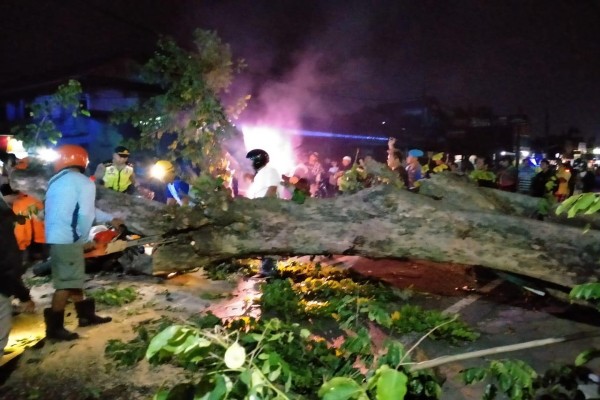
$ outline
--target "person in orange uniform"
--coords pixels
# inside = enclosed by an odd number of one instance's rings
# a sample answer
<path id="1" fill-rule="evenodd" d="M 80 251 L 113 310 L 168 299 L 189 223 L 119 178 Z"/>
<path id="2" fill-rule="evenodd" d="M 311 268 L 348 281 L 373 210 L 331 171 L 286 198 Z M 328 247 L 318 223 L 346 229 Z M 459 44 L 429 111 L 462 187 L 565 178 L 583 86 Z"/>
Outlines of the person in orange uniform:
<path id="1" fill-rule="evenodd" d="M 563 201 L 568 197 L 570 192 L 569 187 L 569 181 L 571 178 L 571 172 L 565 167 L 564 163 L 560 163 L 557 170 L 556 174 L 556 178 L 558 182 L 558 188 L 555 193 L 556 199 L 559 203 Z"/>
<path id="2" fill-rule="evenodd" d="M 25 250 L 34 243 L 40 244 L 45 243 L 43 216 L 44 205 L 40 200 L 33 196 L 12 188 L 10 176 L 15 169 L 20 168 L 12 154 L 8 154 L 7 157 L 0 157 L 3 162 L 3 182 L 0 186 L 0 191 L 12 204 L 12 211 L 17 215 L 25 216 L 24 223 L 15 225 L 15 236 L 17 240 L 18 246 L 21 251 Z"/>
<path id="3" fill-rule="evenodd" d="M 43 215 L 44 205 L 40 200 L 33 196 L 19 192 L 13 204 L 13 212 L 17 215 L 21 215 L 27 218 L 26 222 L 22 225 L 17 224 L 15 227 L 15 234 L 20 251 L 26 250 L 32 243 L 45 243 L 44 222 L 40 217 Z"/>

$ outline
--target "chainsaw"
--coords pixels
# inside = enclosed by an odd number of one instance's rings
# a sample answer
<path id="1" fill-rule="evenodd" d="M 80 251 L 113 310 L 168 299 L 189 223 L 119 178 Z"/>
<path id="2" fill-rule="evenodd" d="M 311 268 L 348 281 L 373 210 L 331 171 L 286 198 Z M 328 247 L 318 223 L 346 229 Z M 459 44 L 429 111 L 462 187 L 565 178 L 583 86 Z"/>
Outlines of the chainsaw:
<path id="1" fill-rule="evenodd" d="M 176 238 L 166 238 L 162 235 L 156 235 L 144 237 L 134 234 L 123 237 L 122 233 L 112 229 L 100 231 L 93 236 L 93 240 L 85 251 L 84 256 L 87 258 L 99 257 L 124 251 L 128 248 L 150 244 L 156 245 L 174 242 Z"/>

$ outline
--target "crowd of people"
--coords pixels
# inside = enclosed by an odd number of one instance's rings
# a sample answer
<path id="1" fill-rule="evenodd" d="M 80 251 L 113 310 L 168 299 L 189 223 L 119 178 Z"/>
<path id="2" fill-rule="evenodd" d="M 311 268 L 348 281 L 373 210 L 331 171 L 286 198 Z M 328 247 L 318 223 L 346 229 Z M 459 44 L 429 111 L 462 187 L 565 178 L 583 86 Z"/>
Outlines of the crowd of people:
<path id="1" fill-rule="evenodd" d="M 84 174 L 90 160 L 87 151 L 77 145 L 64 145 L 57 149 L 58 157 L 54 164 L 55 175 L 50 179 L 45 201 L 11 188 L 10 174 L 20 163 L 11 155 L 1 152 L 2 172 L 0 176 L 0 247 L 4 250 L 3 266 L 0 270 L 0 349 L 6 346 L 12 312 L 11 297 L 19 298 L 23 312 L 34 312 L 35 306 L 22 280 L 24 257 L 50 258 L 53 284 L 55 289 L 50 306 L 43 311 L 47 337 L 56 340 L 76 340 L 79 334 L 64 328 L 64 314 L 68 301 L 74 302 L 80 326 L 108 323 L 112 318 L 97 316 L 93 299 L 86 298 L 83 291 L 85 272 L 84 253 L 93 242 L 89 235 L 93 224 L 109 223 L 115 226 L 123 225 L 123 221 L 95 208 L 96 185 L 127 194 L 136 194 L 176 206 L 194 206 L 194 196 L 189 183 L 179 176 L 180 167 L 167 160 L 156 160 L 151 170 L 152 179 L 138 179 L 133 165 L 129 162 L 131 153 L 126 147 L 116 146 L 112 159 L 98 165 L 92 177 Z M 526 194 L 539 198 L 540 202 L 537 218 L 543 219 L 553 202 L 560 202 L 577 192 L 591 192 L 595 189 L 597 173 L 581 160 L 552 163 L 544 158 L 537 165 L 533 159 L 525 158 L 518 167 L 510 156 L 501 157 L 494 166 L 486 156 L 456 161 L 443 152 L 426 152 L 416 149 L 402 151 L 396 147 L 396 140 L 390 137 L 387 148 L 387 167 L 409 191 L 418 191 L 421 180 L 443 172 L 465 175 L 477 185 Z M 309 197 L 323 198 L 336 196 L 344 191 L 343 183 L 348 171 L 365 169 L 371 155 L 353 157 L 346 155 L 339 160 L 326 158 L 322 160 L 318 152 L 310 152 L 287 174 L 281 174 L 270 162 L 269 154 L 262 149 L 254 149 L 245 154 L 252 170 L 239 172 L 248 186 L 240 192 L 233 172 L 227 186 L 233 196 L 244 196 L 251 199 L 284 197 L 301 204 Z M 273 258 L 263 258 L 261 274 L 267 276 L 273 273 L 276 264 Z M 367 179 L 365 186 L 375 183 Z"/>

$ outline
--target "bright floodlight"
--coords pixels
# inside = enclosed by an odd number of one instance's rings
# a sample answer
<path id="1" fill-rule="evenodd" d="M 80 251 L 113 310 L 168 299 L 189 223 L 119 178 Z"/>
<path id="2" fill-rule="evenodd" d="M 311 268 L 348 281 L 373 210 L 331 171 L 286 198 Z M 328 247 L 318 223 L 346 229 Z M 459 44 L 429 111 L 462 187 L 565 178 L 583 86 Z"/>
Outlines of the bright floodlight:
<path id="1" fill-rule="evenodd" d="M 59 155 L 58 154 L 54 149 L 46 148 L 41 148 L 39 149 L 38 150 L 38 156 L 42 161 L 47 162 L 53 162 L 58 159 Z"/>
<path id="2" fill-rule="evenodd" d="M 598 147 L 597 147 L 593 149 L 593 154 L 596 155 L 600 155 L 600 148 Z"/>
<path id="3" fill-rule="evenodd" d="M 520 152 L 523 157 L 528 157 L 530 154 L 530 152 L 525 150 L 523 150 Z"/>
<path id="4" fill-rule="evenodd" d="M 165 179 L 166 173 L 167 171 L 160 165 L 153 165 L 150 172 L 151 177 L 161 180 Z"/>
<path id="5" fill-rule="evenodd" d="M 295 165 L 296 157 L 293 150 L 292 139 L 292 135 L 288 132 L 265 126 L 244 126 L 242 129 L 245 145 L 247 151 L 258 148 L 266 151 L 270 155 L 270 160 L 269 164 L 282 174 L 287 174 L 292 171 Z"/>
<path id="6" fill-rule="evenodd" d="M 28 157 L 28 153 L 24 147 L 23 142 L 14 138 L 10 138 L 8 141 L 7 146 L 7 152 L 10 153 L 14 154 L 18 159 L 22 159 Z"/>

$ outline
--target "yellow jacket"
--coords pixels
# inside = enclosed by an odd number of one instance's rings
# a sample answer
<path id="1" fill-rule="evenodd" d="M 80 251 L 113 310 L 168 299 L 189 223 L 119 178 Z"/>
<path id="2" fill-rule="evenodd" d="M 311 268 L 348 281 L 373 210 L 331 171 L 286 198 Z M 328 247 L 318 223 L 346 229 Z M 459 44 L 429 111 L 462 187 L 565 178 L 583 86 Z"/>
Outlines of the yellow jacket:
<path id="1" fill-rule="evenodd" d="M 133 167 L 130 165 L 126 165 L 122 170 L 118 170 L 116 166 L 112 164 L 110 164 L 105 167 L 105 170 L 103 178 L 104 186 L 110 189 L 117 191 L 122 192 L 126 191 L 133 182 L 132 177 L 134 173 Z"/>

